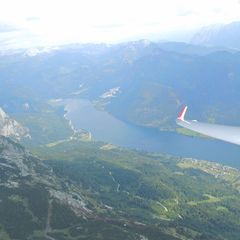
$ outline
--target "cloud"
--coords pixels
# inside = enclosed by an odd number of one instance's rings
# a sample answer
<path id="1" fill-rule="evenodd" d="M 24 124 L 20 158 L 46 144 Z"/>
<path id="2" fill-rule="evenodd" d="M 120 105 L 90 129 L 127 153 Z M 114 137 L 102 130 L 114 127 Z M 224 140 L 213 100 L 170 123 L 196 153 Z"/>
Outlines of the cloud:
<path id="1" fill-rule="evenodd" d="M 20 0 L 7 0 L 9 1 L 0 0 L 1 5 L 0 12 L 0 33 L 1 37 L 12 32 L 18 32 L 18 38 L 12 34 L 13 41 L 17 40 L 25 46 L 30 41 L 35 42 L 38 40 L 33 36 L 37 36 L 45 43 L 52 44 L 56 44 L 78 42 L 118 42 L 124 39 L 133 39 L 134 36 L 145 38 L 154 34 L 158 36 L 163 36 L 170 32 L 177 32 L 189 30 L 217 23 L 225 23 L 240 20 L 240 0 L 200 0 L 170 0 L 166 1 L 162 0 L 123 0 L 119 1 L 115 0 L 60 0 Z"/>
<path id="2" fill-rule="evenodd" d="M 21 28 L 23 29 L 18 29 L 11 31 L 0 32 L 0 52 L 11 49 L 19 49 L 35 47 L 41 46 L 45 46 L 45 44 L 39 36 L 26 29 L 25 29 Z"/>
<path id="3" fill-rule="evenodd" d="M 1 24 L 0 22 L 0 33 L 11 32 L 13 32 L 19 30 L 19 28 L 17 28 L 17 27 L 6 24 Z"/>
<path id="4" fill-rule="evenodd" d="M 177 16 L 184 16 L 182 17 L 198 14 L 194 11 L 188 10 L 180 10 L 177 12 Z"/>
<path id="5" fill-rule="evenodd" d="M 93 25 L 94 28 L 107 29 L 111 29 L 124 27 L 126 25 L 124 24 L 106 24 L 102 25 Z"/>
<path id="6" fill-rule="evenodd" d="M 34 21 L 38 21 L 42 18 L 38 17 L 27 17 L 26 20 L 27 21 L 29 22 Z"/>

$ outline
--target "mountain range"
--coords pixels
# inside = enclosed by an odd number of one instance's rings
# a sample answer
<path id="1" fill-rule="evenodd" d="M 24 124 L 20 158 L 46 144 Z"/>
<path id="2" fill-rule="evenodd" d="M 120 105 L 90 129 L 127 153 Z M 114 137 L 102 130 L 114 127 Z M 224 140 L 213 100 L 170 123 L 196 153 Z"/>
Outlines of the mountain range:
<path id="1" fill-rule="evenodd" d="M 240 22 L 231 22 L 233 23 L 225 24 L 217 24 L 204 27 L 198 32 L 194 35 L 191 41 L 192 44 L 202 45 L 209 46 L 225 47 L 235 49 L 240 49 L 239 39 L 240 35 Z"/>
<path id="2" fill-rule="evenodd" d="M 238 124 L 240 110 L 238 106 L 239 92 L 239 69 L 240 55 L 238 51 L 227 50 L 223 48 L 210 48 L 178 43 L 152 43 L 147 40 L 116 45 L 93 44 L 76 46 L 70 46 L 50 52 L 45 52 L 32 56 L 18 54 L 1 57 L 0 74 L 2 80 L 0 84 L 1 89 L 0 104 L 9 114 L 19 112 L 36 112 L 36 102 L 46 102 L 50 99 L 73 97 L 90 99 L 117 117 L 134 124 L 156 128 L 173 130 L 175 126 L 174 120 L 183 103 L 189 105 L 193 118 L 206 121 L 230 124 Z M 118 89 L 114 96 L 102 97 L 112 89 Z M 29 106 L 26 110 L 26 104 Z"/>
<path id="3" fill-rule="evenodd" d="M 184 240 L 188 239 L 201 240 L 234 240 L 239 238 L 239 223 L 240 209 L 239 194 L 240 186 L 239 169 L 195 159 L 165 155 L 158 153 L 153 154 L 120 148 L 109 143 L 97 142 L 83 136 L 81 132 L 76 131 L 66 119 L 64 107 L 52 104 L 68 98 L 84 98 L 93 102 L 95 107 L 103 111 L 107 111 L 119 119 L 132 124 L 168 131 L 176 130 L 175 120 L 178 110 L 186 103 L 192 109 L 189 118 L 196 118 L 200 120 L 238 125 L 240 114 L 239 100 L 240 74 L 239 66 L 240 56 L 238 50 L 220 46 L 210 47 L 181 43 L 155 43 L 144 40 L 116 45 L 97 44 L 71 45 L 48 51 L 39 49 L 0 56 L 0 123 L 1 127 L 0 150 L 0 239 L 72 240 L 89 239 Z"/>

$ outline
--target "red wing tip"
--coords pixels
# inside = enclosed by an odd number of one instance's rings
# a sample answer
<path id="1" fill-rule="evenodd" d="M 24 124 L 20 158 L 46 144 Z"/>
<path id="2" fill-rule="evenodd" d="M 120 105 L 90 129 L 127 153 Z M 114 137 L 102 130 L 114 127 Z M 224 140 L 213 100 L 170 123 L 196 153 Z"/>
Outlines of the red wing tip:
<path id="1" fill-rule="evenodd" d="M 183 121 L 184 121 L 184 117 L 187 110 L 187 106 L 184 106 L 184 107 L 179 114 L 177 119 Z"/>

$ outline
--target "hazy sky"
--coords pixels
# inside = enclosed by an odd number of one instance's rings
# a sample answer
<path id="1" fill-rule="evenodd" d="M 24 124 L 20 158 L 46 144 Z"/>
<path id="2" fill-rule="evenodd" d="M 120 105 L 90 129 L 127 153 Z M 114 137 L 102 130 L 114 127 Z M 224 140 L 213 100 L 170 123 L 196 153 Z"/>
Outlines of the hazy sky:
<path id="1" fill-rule="evenodd" d="M 155 37 L 161 39 L 166 38 L 171 32 L 188 31 L 206 25 L 218 23 L 227 23 L 233 21 L 240 20 L 240 0 L 136 0 L 0 0 L 0 48 L 4 46 L 19 47 L 33 46 L 39 44 L 47 45 L 77 42 L 114 42 Z"/>

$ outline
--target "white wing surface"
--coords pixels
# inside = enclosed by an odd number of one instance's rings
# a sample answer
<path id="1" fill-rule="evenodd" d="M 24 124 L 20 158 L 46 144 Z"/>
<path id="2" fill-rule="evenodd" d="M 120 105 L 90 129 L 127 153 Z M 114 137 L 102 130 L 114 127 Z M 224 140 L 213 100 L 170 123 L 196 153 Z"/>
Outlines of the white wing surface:
<path id="1" fill-rule="evenodd" d="M 229 142 L 235 144 L 240 145 L 240 127 L 223 125 L 214 124 L 199 122 L 195 120 L 185 120 L 185 115 L 187 110 L 187 106 L 185 106 L 178 116 L 177 120 L 176 118 L 176 123 L 181 126 L 183 127 L 202 134 L 218 139 Z"/>

